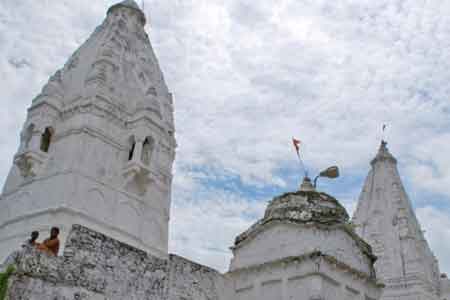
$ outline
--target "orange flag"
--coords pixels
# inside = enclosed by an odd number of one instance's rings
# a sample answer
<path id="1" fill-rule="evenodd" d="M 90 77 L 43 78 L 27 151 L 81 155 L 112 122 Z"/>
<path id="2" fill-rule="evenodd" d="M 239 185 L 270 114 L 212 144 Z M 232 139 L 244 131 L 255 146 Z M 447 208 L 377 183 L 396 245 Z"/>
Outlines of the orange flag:
<path id="1" fill-rule="evenodd" d="M 293 138 L 292 141 L 295 148 L 298 156 L 300 156 L 300 153 L 299 155 L 301 141 L 297 139 Z"/>

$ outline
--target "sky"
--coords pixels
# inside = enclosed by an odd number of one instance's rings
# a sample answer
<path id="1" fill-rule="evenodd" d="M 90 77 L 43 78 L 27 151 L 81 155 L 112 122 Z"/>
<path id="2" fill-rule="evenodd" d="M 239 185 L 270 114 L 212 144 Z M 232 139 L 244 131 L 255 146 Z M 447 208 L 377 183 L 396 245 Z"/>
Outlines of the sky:
<path id="1" fill-rule="evenodd" d="M 442 272 L 450 272 L 450 158 L 450 23 L 450 2 L 443 0 L 261 0 L 257 1 L 241 0 L 145 0 L 145 11 L 149 21 L 146 28 L 175 101 L 176 136 L 178 144 L 174 173 L 170 242 L 171 251 L 223 271 L 228 267 L 234 237 L 243 231 L 263 215 L 267 202 L 279 194 L 298 189 L 301 171 L 291 143 L 292 135 L 302 140 L 302 156 L 311 175 L 330 165 L 339 165 L 342 176 L 335 181 L 320 181 L 320 189 L 335 196 L 352 212 L 373 158 L 380 143 L 382 124 L 387 124 L 386 138 L 391 151 L 399 161 L 398 168 L 431 247 L 439 259 Z M 1 0 L 0 5 L 0 96 L 2 105 L 0 115 L 0 185 L 3 185 L 19 143 L 19 133 L 26 116 L 26 110 L 47 80 L 89 36 L 104 18 L 107 8 L 115 2 L 107 0 Z"/>

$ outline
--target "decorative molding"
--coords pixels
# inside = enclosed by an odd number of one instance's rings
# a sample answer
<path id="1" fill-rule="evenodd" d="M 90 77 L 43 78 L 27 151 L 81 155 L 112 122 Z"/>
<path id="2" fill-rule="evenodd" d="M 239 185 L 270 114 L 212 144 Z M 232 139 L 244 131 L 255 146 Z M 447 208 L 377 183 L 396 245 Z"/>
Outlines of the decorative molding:
<path id="1" fill-rule="evenodd" d="M 278 259 L 260 264 L 253 265 L 237 269 L 236 269 L 225 274 L 227 275 L 234 276 L 237 274 L 258 271 L 262 271 L 266 269 L 271 269 L 275 266 L 281 266 L 285 268 L 290 265 L 295 264 L 301 263 L 307 260 L 311 260 L 315 261 L 320 264 L 321 260 L 325 261 L 335 268 L 343 270 L 359 278 L 371 283 L 376 286 L 380 287 L 384 286 L 384 285 L 376 281 L 375 274 L 369 274 L 355 269 L 345 263 L 340 261 L 336 258 L 332 256 L 323 253 L 319 251 L 313 251 L 313 252 L 302 254 L 304 255 L 286 257 L 281 259 Z M 316 270 L 313 272 L 318 274 L 316 275 L 324 276 Z"/>
<path id="2" fill-rule="evenodd" d="M 39 173 L 42 168 L 43 164 L 47 161 L 48 157 L 47 153 L 32 151 L 27 151 L 14 156 L 14 163 L 18 168 L 22 177 L 26 179 L 31 177 L 35 177 Z"/>
<path id="3" fill-rule="evenodd" d="M 167 212 L 163 209 L 159 207 L 154 206 L 151 202 L 145 201 L 147 200 L 135 194 L 130 193 L 122 189 L 120 189 L 109 183 L 101 181 L 94 177 L 84 173 L 78 170 L 71 169 L 61 172 L 56 172 L 52 174 L 45 176 L 39 176 L 32 178 L 32 180 L 28 181 L 21 186 L 6 193 L 2 194 L 2 201 L 7 201 L 10 196 L 16 193 L 22 189 L 25 185 L 29 185 L 36 182 L 43 181 L 50 179 L 57 176 L 71 175 L 72 174 L 79 176 L 84 179 L 87 179 L 98 184 L 106 189 L 109 189 L 120 194 L 122 194 L 139 203 L 150 209 L 157 214 L 162 215 L 166 218 L 168 218 Z M 3 226 L 0 222 L 0 228 Z"/>

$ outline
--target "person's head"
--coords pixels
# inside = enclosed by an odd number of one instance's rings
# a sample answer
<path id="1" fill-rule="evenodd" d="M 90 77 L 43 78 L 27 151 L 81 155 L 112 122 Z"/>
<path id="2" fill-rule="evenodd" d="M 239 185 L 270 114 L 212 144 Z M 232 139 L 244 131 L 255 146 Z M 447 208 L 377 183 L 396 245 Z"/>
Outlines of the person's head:
<path id="1" fill-rule="evenodd" d="M 50 237 L 52 238 L 56 238 L 58 236 L 60 231 L 58 227 L 52 227 L 50 233 Z"/>
<path id="2" fill-rule="evenodd" d="M 33 231 L 31 234 L 31 240 L 32 242 L 37 240 L 39 236 L 39 232 L 37 231 Z"/>

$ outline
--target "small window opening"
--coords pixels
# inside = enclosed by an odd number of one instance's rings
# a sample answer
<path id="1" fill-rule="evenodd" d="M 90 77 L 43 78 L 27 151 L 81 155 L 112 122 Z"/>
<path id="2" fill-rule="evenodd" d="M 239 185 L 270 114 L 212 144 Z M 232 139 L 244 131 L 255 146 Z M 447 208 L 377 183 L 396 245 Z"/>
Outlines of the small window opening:
<path id="1" fill-rule="evenodd" d="M 41 137 L 41 143 L 40 148 L 42 152 L 48 153 L 50 147 L 53 134 L 52 132 L 53 130 L 49 127 L 47 127 Z"/>
<path id="2" fill-rule="evenodd" d="M 136 143 L 134 137 L 131 137 L 130 140 L 130 146 L 128 156 L 128 161 L 131 161 L 133 159 Z"/>
<path id="3" fill-rule="evenodd" d="M 148 137 L 144 140 L 142 150 L 141 160 L 144 164 L 148 165 L 150 164 L 151 156 L 153 149 L 153 139 L 152 139 Z"/>

